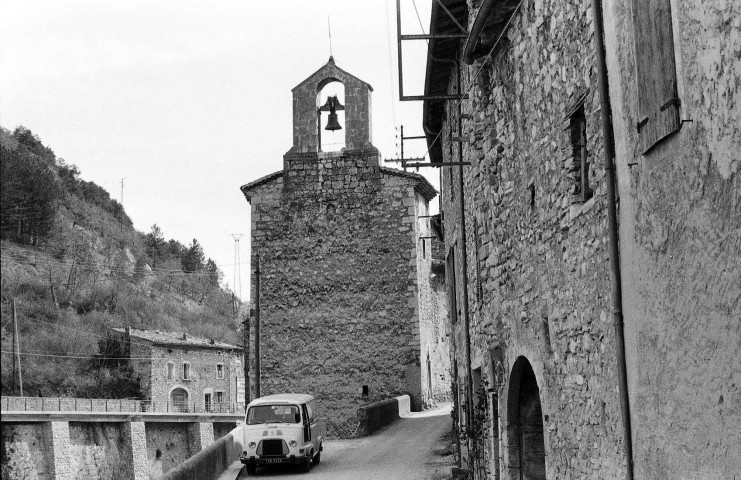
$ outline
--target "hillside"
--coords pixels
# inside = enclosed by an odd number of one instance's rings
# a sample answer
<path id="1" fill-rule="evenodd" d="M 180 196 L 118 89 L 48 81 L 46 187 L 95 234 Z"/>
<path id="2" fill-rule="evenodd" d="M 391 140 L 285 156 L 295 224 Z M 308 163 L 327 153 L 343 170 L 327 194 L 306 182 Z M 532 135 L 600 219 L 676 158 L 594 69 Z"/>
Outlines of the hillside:
<path id="1" fill-rule="evenodd" d="M 219 287 L 221 272 L 195 239 L 187 246 L 174 239 L 167 241 L 156 224 L 149 233 L 137 232 L 122 206 L 97 184 L 81 179 L 79 170 L 59 157 L 28 129 L 19 127 L 12 133 L 0 126 L 2 173 L 2 221 L 0 227 L 2 355 L 2 394 L 12 394 L 12 304 L 15 299 L 19 332 L 24 392 L 26 396 L 76 396 L 115 398 L 139 396 L 138 384 L 125 362 L 117 359 L 118 346 L 106 340 L 108 327 L 119 326 L 185 332 L 231 343 L 240 343 L 239 320 L 245 313 L 231 293 Z"/>

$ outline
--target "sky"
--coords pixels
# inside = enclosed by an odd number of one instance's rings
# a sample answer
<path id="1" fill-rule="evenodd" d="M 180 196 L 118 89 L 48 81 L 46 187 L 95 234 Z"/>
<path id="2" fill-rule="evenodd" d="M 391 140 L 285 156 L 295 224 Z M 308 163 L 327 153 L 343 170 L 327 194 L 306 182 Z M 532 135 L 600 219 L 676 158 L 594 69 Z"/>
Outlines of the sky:
<path id="1" fill-rule="evenodd" d="M 195 237 L 222 270 L 225 282 L 246 300 L 249 296 L 250 208 L 238 187 L 282 168 L 282 157 L 292 145 L 292 88 L 325 64 L 331 52 L 338 66 L 372 85 L 373 143 L 386 159 L 397 156 L 397 127 L 404 124 L 406 136 L 421 135 L 422 102 L 399 102 L 398 91 L 395 0 L 191 1 L 187 0 L 107 1 L 0 0 L 4 19 L 0 34 L 0 124 L 11 131 L 20 124 L 30 129 L 60 157 L 80 168 L 82 178 L 99 184 L 124 205 L 136 228 L 147 233 L 155 222 L 167 237 L 188 245 Z M 424 42 L 404 42 L 404 94 L 423 94 L 426 47 Z M 418 33 L 429 28 L 430 0 L 402 0 L 402 33 Z M 405 156 L 423 156 L 426 151 L 425 141 L 406 141 Z M 438 188 L 438 170 L 424 167 L 420 171 Z M 235 268 L 235 244 L 232 234 L 242 234 L 239 250 L 241 264 Z"/>

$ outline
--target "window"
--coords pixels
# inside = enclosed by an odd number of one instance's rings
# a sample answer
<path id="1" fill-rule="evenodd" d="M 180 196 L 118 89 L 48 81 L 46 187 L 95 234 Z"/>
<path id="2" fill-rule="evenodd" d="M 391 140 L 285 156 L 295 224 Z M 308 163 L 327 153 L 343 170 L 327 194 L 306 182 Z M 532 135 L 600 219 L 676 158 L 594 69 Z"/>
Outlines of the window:
<path id="1" fill-rule="evenodd" d="M 215 392 L 215 400 L 217 404 L 220 404 L 224 402 L 224 392 L 220 391 L 216 391 L 218 392 Z"/>
<path id="2" fill-rule="evenodd" d="M 580 202 L 584 202 L 588 200 L 592 197 L 592 190 L 589 184 L 589 166 L 587 149 L 586 122 L 584 106 L 583 103 L 576 108 L 569 118 L 569 128 L 572 153 L 572 161 L 569 168 L 573 181 L 573 186 L 571 191 L 573 199 Z M 534 185 L 533 190 L 532 202 L 534 205 Z"/>
<path id="3" fill-rule="evenodd" d="M 190 363 L 188 362 L 183 362 L 182 368 L 183 372 L 182 379 L 185 380 L 190 380 Z"/>
<path id="4" fill-rule="evenodd" d="M 172 362 L 168 362 L 166 366 L 166 379 L 169 380 L 173 380 L 174 378 L 174 365 Z"/>
<path id="5" fill-rule="evenodd" d="M 369 396 L 369 388 L 367 385 L 363 385 L 361 391 L 362 389 L 362 396 L 367 397 L 365 396 Z"/>
<path id="6" fill-rule="evenodd" d="M 678 130 L 680 126 L 678 94 L 670 0 L 633 0 L 636 59 L 637 87 L 639 110 L 637 126 L 641 150 L 644 154 L 665 137 Z"/>
<path id="7" fill-rule="evenodd" d="M 423 238 L 421 239 L 422 245 L 422 257 L 423 259 L 426 258 L 426 243 L 427 239 Z"/>
<path id="8" fill-rule="evenodd" d="M 223 379 L 224 377 L 224 366 L 222 363 L 218 363 L 216 366 L 216 378 L 219 379 Z"/>

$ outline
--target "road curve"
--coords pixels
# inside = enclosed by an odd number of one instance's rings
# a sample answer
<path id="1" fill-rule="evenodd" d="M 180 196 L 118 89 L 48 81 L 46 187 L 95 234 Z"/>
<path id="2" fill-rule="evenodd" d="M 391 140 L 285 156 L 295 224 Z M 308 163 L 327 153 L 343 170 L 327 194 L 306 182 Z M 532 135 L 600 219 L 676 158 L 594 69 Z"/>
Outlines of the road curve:
<path id="1" fill-rule="evenodd" d="M 452 457 L 446 455 L 450 448 L 448 435 L 451 431 L 450 405 L 445 407 L 423 412 L 412 412 L 391 425 L 365 438 L 350 440 L 328 440 L 324 446 L 321 463 L 313 467 L 309 473 L 302 473 L 292 466 L 278 466 L 268 469 L 258 469 L 257 474 L 249 477 L 243 470 L 238 478 L 242 480 L 254 478 L 280 479 L 373 480 L 428 480 L 449 478 Z"/>

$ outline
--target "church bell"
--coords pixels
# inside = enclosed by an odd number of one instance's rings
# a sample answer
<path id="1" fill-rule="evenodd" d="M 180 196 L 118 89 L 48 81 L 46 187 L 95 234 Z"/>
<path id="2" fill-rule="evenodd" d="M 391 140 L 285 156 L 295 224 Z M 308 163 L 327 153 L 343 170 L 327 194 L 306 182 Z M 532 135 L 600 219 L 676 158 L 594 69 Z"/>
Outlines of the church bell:
<path id="1" fill-rule="evenodd" d="M 344 106 L 338 100 L 337 96 L 329 96 L 326 102 L 323 106 L 318 109 L 321 111 L 329 111 L 328 120 L 327 124 L 325 129 L 331 131 L 341 130 L 342 128 L 338 121 L 338 116 L 336 112 L 338 110 L 344 110 Z"/>
<path id="2" fill-rule="evenodd" d="M 327 127 L 326 125 L 325 129 L 327 130 L 334 131 L 342 129 L 342 128 L 338 122 L 338 115 L 335 113 L 330 113 L 328 117 Z"/>

